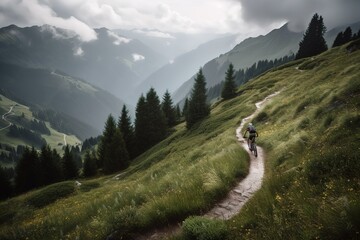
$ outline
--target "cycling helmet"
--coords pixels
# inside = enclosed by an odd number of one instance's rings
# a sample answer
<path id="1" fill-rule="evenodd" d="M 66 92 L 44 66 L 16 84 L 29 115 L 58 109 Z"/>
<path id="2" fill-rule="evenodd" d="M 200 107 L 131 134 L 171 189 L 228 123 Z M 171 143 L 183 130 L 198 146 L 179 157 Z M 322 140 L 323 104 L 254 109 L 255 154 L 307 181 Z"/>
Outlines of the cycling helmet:
<path id="1" fill-rule="evenodd" d="M 249 126 L 253 126 L 253 125 L 250 121 Z"/>

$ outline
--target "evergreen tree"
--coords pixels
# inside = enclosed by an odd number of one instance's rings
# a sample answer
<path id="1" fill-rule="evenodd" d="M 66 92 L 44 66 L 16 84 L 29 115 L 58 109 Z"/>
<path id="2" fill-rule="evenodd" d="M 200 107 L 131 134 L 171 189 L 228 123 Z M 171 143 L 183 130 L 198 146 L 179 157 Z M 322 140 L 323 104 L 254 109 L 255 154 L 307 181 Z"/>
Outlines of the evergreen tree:
<path id="1" fill-rule="evenodd" d="M 344 38 L 342 30 L 340 33 L 339 32 L 335 39 L 332 46 L 333 47 L 341 46 L 344 42 Z"/>
<path id="2" fill-rule="evenodd" d="M 135 128 L 135 137 L 137 154 L 135 155 L 139 155 L 145 151 L 147 146 L 148 146 L 147 139 L 147 127 L 148 121 L 147 112 L 146 101 L 145 96 L 141 95 L 138 101 L 136 109 Z"/>
<path id="3" fill-rule="evenodd" d="M 104 160 L 106 155 L 106 151 L 107 151 L 109 146 L 112 142 L 112 140 L 116 130 L 116 123 L 114 117 L 110 114 L 107 119 L 106 123 L 105 124 L 104 130 L 99 143 L 98 150 L 98 167 L 101 168 L 102 168 L 104 164 Z"/>
<path id="4" fill-rule="evenodd" d="M 62 156 L 62 161 L 64 178 L 67 180 L 76 178 L 78 175 L 78 170 L 76 166 L 74 158 L 72 154 L 68 145 L 66 145 L 63 157 Z"/>
<path id="5" fill-rule="evenodd" d="M 39 186 L 40 186 L 39 169 L 40 169 L 39 158 L 38 154 L 34 148 L 30 149 L 26 147 L 22 155 L 17 164 L 15 171 L 15 184 L 17 192 L 21 193 L 35 188 Z"/>
<path id="6" fill-rule="evenodd" d="M 188 110 L 189 102 L 188 98 L 186 98 L 184 104 L 182 111 L 182 116 L 186 119 L 187 114 Z"/>
<path id="7" fill-rule="evenodd" d="M 41 175 L 40 173 L 41 179 L 41 185 L 46 185 L 60 181 L 62 177 L 62 171 L 60 162 L 57 162 L 59 159 L 57 155 L 56 150 L 54 153 L 51 149 L 49 145 L 45 145 L 41 148 L 41 152 L 39 158 L 40 167 Z"/>
<path id="8" fill-rule="evenodd" d="M 97 168 L 96 159 L 95 160 L 93 153 L 92 155 L 88 149 L 85 154 L 84 160 L 83 173 L 85 177 L 88 177 L 95 176 L 97 172 Z"/>
<path id="9" fill-rule="evenodd" d="M 123 137 L 127 151 L 128 151 L 130 159 L 132 159 L 136 156 L 135 143 L 135 136 L 134 129 L 131 123 L 131 119 L 130 118 L 129 113 L 125 105 L 124 105 L 122 109 L 121 115 L 118 122 L 118 127 L 123 135 Z"/>
<path id="10" fill-rule="evenodd" d="M 167 133 L 167 127 L 165 115 L 161 109 L 160 101 L 158 96 L 154 88 L 150 88 L 146 96 L 147 120 L 148 118 L 146 133 L 148 141 L 148 145 L 146 146 L 146 150 L 147 149 L 159 142 L 165 138 Z"/>
<path id="11" fill-rule="evenodd" d="M 236 96 L 236 91 L 235 76 L 233 64 L 230 64 L 226 73 L 225 82 L 222 90 L 221 97 L 224 99 L 230 99 Z"/>
<path id="12" fill-rule="evenodd" d="M 10 180 L 6 174 L 5 170 L 1 167 L 0 168 L 0 190 L 1 188 L 0 195 L 0 200 L 2 200 L 8 198 L 12 195 L 13 188 L 11 184 Z"/>
<path id="13" fill-rule="evenodd" d="M 313 56 L 321 53 L 327 50 L 327 47 L 326 42 L 323 36 L 326 31 L 326 28 L 323 22 L 323 18 L 316 13 L 312 18 L 312 19 L 304 35 L 302 40 L 299 44 L 299 49 L 296 55 L 296 59 L 299 59 Z"/>
<path id="14" fill-rule="evenodd" d="M 349 42 L 351 41 L 353 36 L 351 27 L 347 27 L 344 32 L 343 36 L 344 44 Z"/>
<path id="15" fill-rule="evenodd" d="M 116 129 L 114 134 L 111 140 L 111 142 L 107 147 L 108 149 L 106 150 L 104 162 L 104 171 L 107 175 L 108 174 L 121 170 L 125 169 L 128 165 L 129 157 L 128 153 L 126 149 L 122 134 L 120 130 L 121 129 Z"/>
<path id="16" fill-rule="evenodd" d="M 167 89 L 163 97 L 162 105 L 161 107 L 166 119 L 168 127 L 173 127 L 176 123 L 176 115 L 175 108 L 174 108 L 170 93 L 169 93 Z"/>
<path id="17" fill-rule="evenodd" d="M 177 123 L 180 122 L 181 116 L 181 111 L 179 105 L 176 106 L 175 115 L 176 121 Z"/>
<path id="18" fill-rule="evenodd" d="M 189 129 L 197 122 L 204 118 L 210 114 L 210 109 L 206 101 L 207 100 L 206 89 L 206 81 L 201 69 L 200 69 L 195 79 L 195 81 L 191 94 L 188 106 L 188 109 L 186 117 L 187 128 Z"/>

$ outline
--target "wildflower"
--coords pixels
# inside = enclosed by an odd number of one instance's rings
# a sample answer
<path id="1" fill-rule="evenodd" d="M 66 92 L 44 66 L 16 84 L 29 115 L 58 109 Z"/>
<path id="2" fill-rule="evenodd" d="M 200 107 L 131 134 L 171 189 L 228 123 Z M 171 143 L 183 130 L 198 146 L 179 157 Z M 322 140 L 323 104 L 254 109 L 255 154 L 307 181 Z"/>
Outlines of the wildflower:
<path id="1" fill-rule="evenodd" d="M 277 194 L 275 199 L 279 202 L 282 200 L 281 196 Z"/>

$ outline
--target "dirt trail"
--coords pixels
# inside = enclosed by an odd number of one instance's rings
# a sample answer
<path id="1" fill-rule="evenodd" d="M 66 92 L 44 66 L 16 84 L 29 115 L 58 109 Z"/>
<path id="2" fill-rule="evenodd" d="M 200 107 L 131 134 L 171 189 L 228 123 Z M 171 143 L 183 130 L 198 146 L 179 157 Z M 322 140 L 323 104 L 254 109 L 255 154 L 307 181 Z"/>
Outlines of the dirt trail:
<path id="1" fill-rule="evenodd" d="M 12 127 L 12 123 L 6 119 L 6 117 L 12 114 L 12 111 L 14 107 L 15 106 L 11 106 L 10 110 L 6 113 L 2 115 L 2 119 L 7 122 L 9 123 L 9 125 L 0 129 L 1 132 L 3 130 L 10 127 L 11 125 Z"/>
<path id="2" fill-rule="evenodd" d="M 68 136 L 65 134 L 63 134 L 63 139 L 65 147 L 67 144 L 66 137 Z"/>
<path id="3" fill-rule="evenodd" d="M 242 147 L 248 151 L 250 156 L 250 164 L 249 173 L 246 178 L 239 182 L 237 186 L 231 190 L 226 198 L 219 203 L 205 215 L 211 218 L 214 218 L 226 220 L 229 219 L 238 213 L 246 202 L 251 198 L 256 191 L 260 189 L 264 173 L 264 152 L 262 148 L 258 146 L 257 149 L 258 153 L 258 157 L 255 157 L 248 149 L 247 143 L 242 134 L 241 131 L 246 123 L 256 115 L 260 111 L 262 106 L 271 98 L 280 93 L 276 92 L 277 93 L 272 94 L 267 97 L 262 101 L 255 104 L 257 109 L 253 114 L 247 117 L 242 120 L 240 126 L 236 130 L 236 136 Z"/>
<path id="4" fill-rule="evenodd" d="M 280 93 L 281 92 L 276 92 L 268 96 L 263 100 L 255 104 L 257 109 L 254 113 L 242 120 L 240 125 L 236 130 L 236 136 L 242 147 L 248 151 L 250 156 L 250 162 L 249 173 L 246 178 L 239 182 L 237 186 L 230 191 L 227 197 L 217 204 L 207 213 L 204 216 L 212 218 L 227 220 L 239 213 L 244 204 L 251 198 L 256 191 L 260 189 L 264 173 L 264 152 L 261 147 L 257 146 L 258 153 L 258 157 L 255 157 L 248 149 L 247 143 L 242 134 L 241 131 L 245 125 L 247 123 L 257 114 L 268 100 Z M 153 230 L 143 235 L 140 235 L 133 238 L 135 240 L 148 240 L 146 239 L 158 240 L 172 235 L 180 231 L 180 224 L 173 224 L 165 227 Z M 113 239 L 110 234 L 109 239 Z"/>

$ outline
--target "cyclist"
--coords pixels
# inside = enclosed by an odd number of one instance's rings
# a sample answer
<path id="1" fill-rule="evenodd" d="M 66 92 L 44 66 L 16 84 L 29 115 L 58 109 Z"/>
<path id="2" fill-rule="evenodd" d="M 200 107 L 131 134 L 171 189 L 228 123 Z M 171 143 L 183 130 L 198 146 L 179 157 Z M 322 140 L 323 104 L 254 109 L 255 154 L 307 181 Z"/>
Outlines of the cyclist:
<path id="1" fill-rule="evenodd" d="M 251 123 L 249 123 L 248 127 L 247 127 L 245 132 L 244 133 L 243 137 L 245 138 L 247 132 L 249 132 L 249 136 L 247 140 L 247 143 L 250 150 L 252 150 L 251 147 L 251 143 L 250 145 L 249 140 L 251 140 L 251 142 L 255 141 L 255 137 L 258 137 L 258 134 L 256 130 L 254 125 Z"/>

